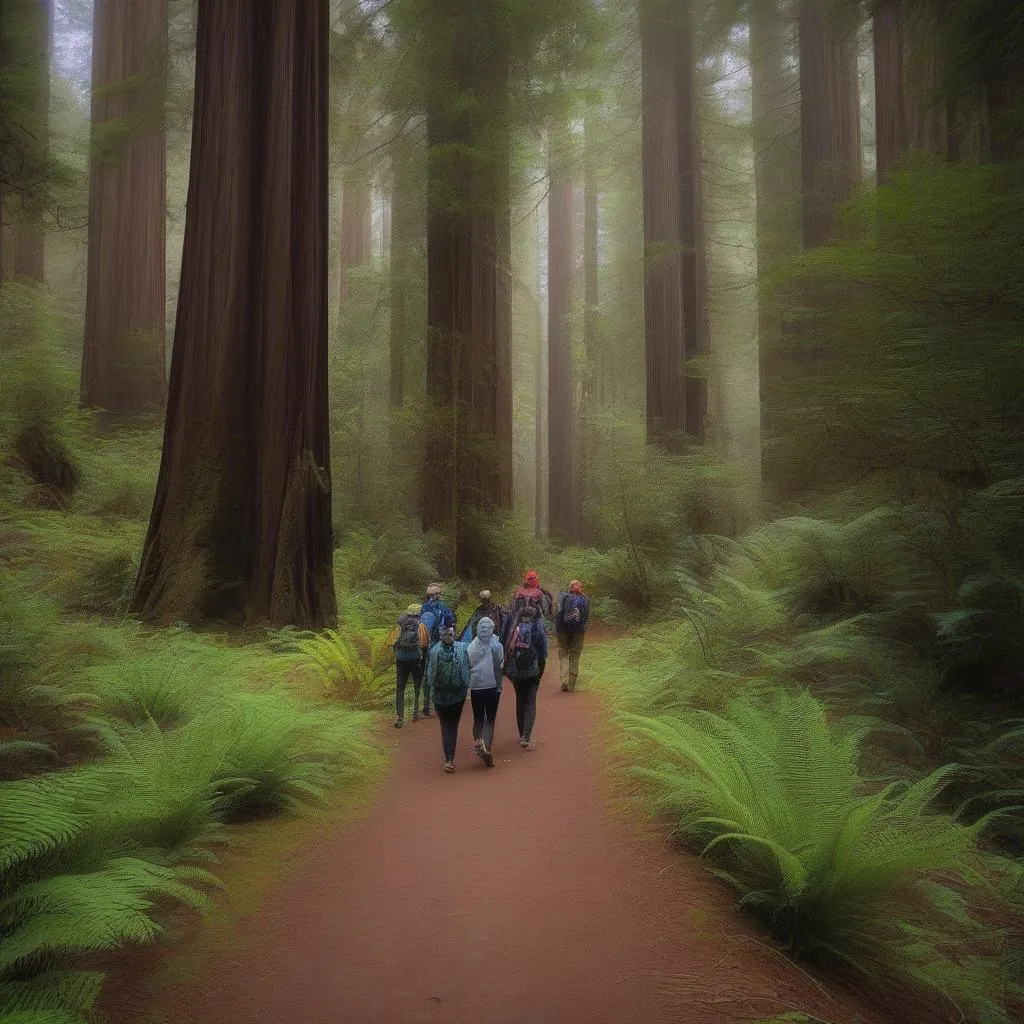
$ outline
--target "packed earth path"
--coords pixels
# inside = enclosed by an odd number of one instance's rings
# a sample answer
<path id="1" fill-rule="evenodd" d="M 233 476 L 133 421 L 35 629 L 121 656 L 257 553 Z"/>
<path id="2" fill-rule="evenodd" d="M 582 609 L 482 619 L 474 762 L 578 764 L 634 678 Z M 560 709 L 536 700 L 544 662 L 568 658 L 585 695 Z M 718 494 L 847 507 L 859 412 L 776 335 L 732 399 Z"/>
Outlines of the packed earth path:
<path id="1" fill-rule="evenodd" d="M 443 774 L 437 717 L 389 730 L 394 765 L 367 812 L 319 833 L 297 859 L 280 864 L 281 876 L 259 908 L 236 925 L 238 941 L 209 955 L 188 977 L 152 992 L 148 1006 L 134 1005 L 118 1024 L 379 1024 L 617 1024 L 673 1022 L 723 1024 L 800 1010 L 835 1024 L 888 1024 L 888 1019 L 821 985 L 770 947 L 736 915 L 729 897 L 692 857 L 673 850 L 664 829 L 644 824 L 626 812 L 607 767 L 607 720 L 596 694 L 559 692 L 555 664 L 541 686 L 534 750 L 521 750 L 515 729 L 514 692 L 506 681 L 499 711 L 492 769 L 473 756 L 469 704 L 462 719 L 455 774 Z"/>

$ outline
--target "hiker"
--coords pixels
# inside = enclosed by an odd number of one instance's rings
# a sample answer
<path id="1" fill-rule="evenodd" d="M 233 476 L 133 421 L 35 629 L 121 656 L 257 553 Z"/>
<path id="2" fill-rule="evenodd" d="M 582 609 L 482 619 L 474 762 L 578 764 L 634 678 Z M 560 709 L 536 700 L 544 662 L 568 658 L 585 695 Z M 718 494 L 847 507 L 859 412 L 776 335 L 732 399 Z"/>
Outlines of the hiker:
<path id="1" fill-rule="evenodd" d="M 550 618 L 553 609 L 554 599 L 550 592 L 541 587 L 538 575 L 535 570 L 530 570 L 525 573 L 522 584 L 516 591 L 512 599 L 510 606 L 511 613 L 510 626 L 513 627 L 518 624 L 522 610 L 527 607 L 533 607 L 542 620 Z"/>
<path id="2" fill-rule="evenodd" d="M 428 586 L 420 611 L 421 621 L 427 630 L 431 647 L 439 642 L 442 630 L 455 627 L 456 619 L 454 614 L 441 598 L 442 589 L 440 584 L 433 583 Z M 424 681 L 424 701 L 422 717 L 427 718 L 431 717 L 430 703 L 430 687 L 429 680 Z M 414 721 L 418 718 L 414 712 Z"/>
<path id="3" fill-rule="evenodd" d="M 579 580 L 573 580 L 569 586 L 569 591 L 560 595 L 555 620 L 555 632 L 559 655 L 559 672 L 562 692 L 573 692 L 576 686 L 580 659 L 589 617 L 589 600 L 583 592 L 582 585 Z"/>
<path id="4" fill-rule="evenodd" d="M 491 618 L 495 634 L 500 636 L 502 622 L 506 615 L 505 610 L 493 601 L 491 591 L 485 589 L 480 591 L 478 595 L 480 602 L 472 613 L 459 639 L 468 644 L 476 637 L 478 624 L 484 617 Z"/>
<path id="5" fill-rule="evenodd" d="M 429 648 L 429 635 L 420 617 L 421 605 L 412 603 L 398 620 L 388 639 L 395 653 L 396 679 L 396 713 L 395 728 L 402 728 L 404 724 L 405 692 L 410 675 L 414 684 L 413 722 L 419 719 L 419 700 L 425 659 Z"/>
<path id="6" fill-rule="evenodd" d="M 540 617 L 532 606 L 527 606 L 520 612 L 520 621 L 512 630 L 506 652 L 506 674 L 512 682 L 516 693 L 516 714 L 520 746 L 526 750 L 530 747 L 536 714 L 536 699 L 548 652 L 547 637 Z"/>
<path id="7" fill-rule="evenodd" d="M 494 763 L 491 747 L 493 742 L 495 723 L 502 687 L 502 670 L 504 663 L 504 650 L 501 643 L 494 634 L 495 625 L 492 619 L 486 616 L 480 619 L 476 637 L 467 647 L 467 656 L 470 668 L 470 695 L 474 719 L 473 730 L 475 753 L 491 768 Z"/>
<path id="8" fill-rule="evenodd" d="M 465 644 L 456 641 L 454 627 L 447 627 L 441 631 L 441 640 L 431 647 L 428 655 L 425 685 L 431 689 L 440 725 L 445 772 L 453 772 L 459 725 L 470 682 L 470 670 Z"/>

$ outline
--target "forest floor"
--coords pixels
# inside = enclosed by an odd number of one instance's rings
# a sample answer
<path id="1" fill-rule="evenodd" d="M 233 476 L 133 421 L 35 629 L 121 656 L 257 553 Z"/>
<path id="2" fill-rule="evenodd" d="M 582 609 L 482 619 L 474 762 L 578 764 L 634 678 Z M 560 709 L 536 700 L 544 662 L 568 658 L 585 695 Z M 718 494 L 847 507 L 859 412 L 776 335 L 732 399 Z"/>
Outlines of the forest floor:
<path id="1" fill-rule="evenodd" d="M 608 727 L 599 696 L 591 692 L 561 693 L 554 664 L 538 701 L 535 750 L 518 747 L 512 686 L 505 685 L 490 770 L 472 755 L 471 708 L 464 710 L 454 775 L 443 774 L 437 718 L 387 730 L 393 767 L 361 814 L 328 814 L 254 846 L 259 867 L 225 864 L 230 893 L 220 901 L 212 927 L 199 928 L 110 986 L 105 1009 L 118 1024 L 372 1024 L 616 1024 L 672 1022 L 724 1024 L 801 1011 L 835 1024 L 892 1024 L 890 1019 L 825 986 L 785 959 L 738 917 L 729 895 L 689 856 L 674 850 L 666 829 L 643 823 L 630 811 L 620 773 L 608 772 Z"/>

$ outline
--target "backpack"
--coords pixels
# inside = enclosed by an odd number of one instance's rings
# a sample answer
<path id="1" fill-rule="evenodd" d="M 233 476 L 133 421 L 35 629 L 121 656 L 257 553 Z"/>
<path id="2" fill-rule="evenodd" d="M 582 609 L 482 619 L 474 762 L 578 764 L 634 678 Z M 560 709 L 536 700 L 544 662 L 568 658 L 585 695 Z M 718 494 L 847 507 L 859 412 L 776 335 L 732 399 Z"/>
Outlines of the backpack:
<path id="1" fill-rule="evenodd" d="M 584 614 L 587 608 L 587 599 L 581 594 L 569 593 L 563 602 L 561 621 L 563 631 L 568 634 L 576 634 L 582 627 Z"/>
<path id="2" fill-rule="evenodd" d="M 398 621 L 400 632 L 392 647 L 396 653 L 413 654 L 419 652 L 419 632 L 420 618 L 411 614 L 405 614 Z"/>
<path id="3" fill-rule="evenodd" d="M 440 638 L 439 615 L 434 611 L 425 607 L 421 613 L 420 620 L 427 630 L 430 639 L 432 643 L 436 643 Z"/>
<path id="4" fill-rule="evenodd" d="M 518 672 L 524 674 L 530 671 L 537 663 L 537 655 L 533 646 L 535 621 L 523 621 L 518 626 L 514 653 L 515 665 Z"/>
<path id="5" fill-rule="evenodd" d="M 450 650 L 443 650 L 438 652 L 436 674 L 434 684 L 435 690 L 454 691 L 462 689 L 462 685 L 457 676 L 455 650 L 453 646 Z"/>

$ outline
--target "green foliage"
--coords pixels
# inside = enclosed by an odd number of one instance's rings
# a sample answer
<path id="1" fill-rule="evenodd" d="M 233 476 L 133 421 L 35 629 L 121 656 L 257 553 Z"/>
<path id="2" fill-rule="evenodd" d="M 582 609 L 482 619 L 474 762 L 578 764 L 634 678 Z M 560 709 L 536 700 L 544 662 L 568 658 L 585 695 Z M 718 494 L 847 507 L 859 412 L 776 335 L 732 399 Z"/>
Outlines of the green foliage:
<path id="1" fill-rule="evenodd" d="M 644 748 L 637 774 L 651 782 L 659 806 L 679 816 L 679 831 L 700 847 L 716 873 L 737 892 L 741 906 L 758 918 L 785 950 L 832 969 L 851 969 L 876 982 L 910 980 L 967 1008 L 984 1008 L 987 1020 L 1011 1019 L 988 1003 L 1000 975 L 998 936 L 973 913 L 966 892 L 984 869 L 977 842 L 985 820 L 968 827 L 928 809 L 954 769 L 942 767 L 913 785 L 894 785 L 865 796 L 856 764 L 861 732 L 827 724 L 824 707 L 808 695 L 779 692 L 767 708 L 739 699 L 722 715 L 700 712 L 663 718 L 622 717 L 623 723 Z M 972 976 L 963 977 L 947 949 L 972 949 Z"/>
<path id="2" fill-rule="evenodd" d="M 320 633 L 298 634 L 291 643 L 291 650 L 303 656 L 312 666 L 320 683 L 327 692 L 357 707 L 368 708 L 383 708 L 394 691 L 394 679 L 390 670 L 393 658 L 385 635 L 368 635 L 328 629 Z"/>

